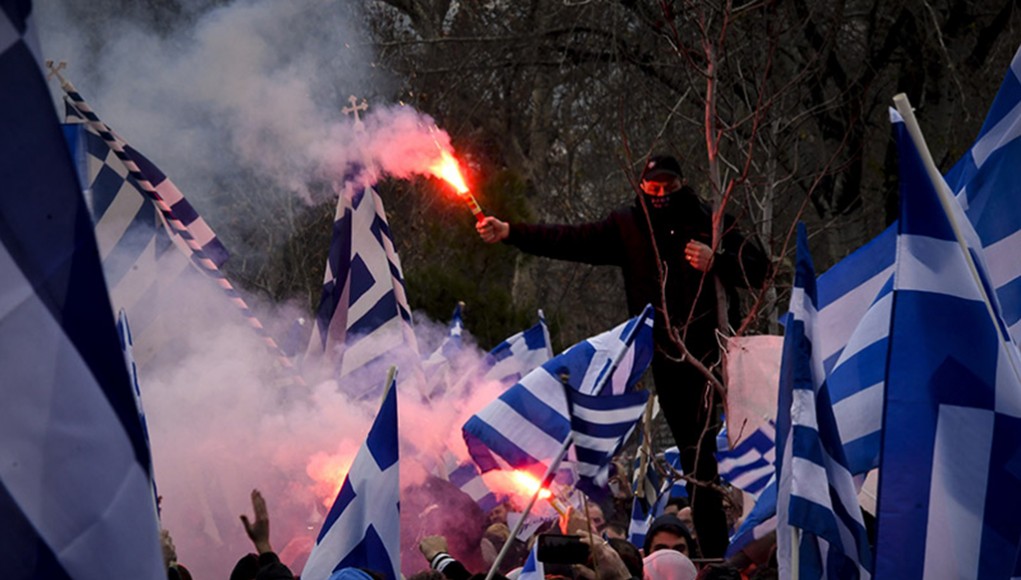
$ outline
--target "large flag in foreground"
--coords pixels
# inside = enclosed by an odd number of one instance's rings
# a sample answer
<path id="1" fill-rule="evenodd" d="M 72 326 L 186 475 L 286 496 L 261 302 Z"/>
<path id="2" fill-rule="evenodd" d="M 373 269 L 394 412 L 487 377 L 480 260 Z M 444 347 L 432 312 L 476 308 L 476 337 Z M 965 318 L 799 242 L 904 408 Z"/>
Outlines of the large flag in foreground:
<path id="1" fill-rule="evenodd" d="M 903 122 L 894 114 L 900 154 L 901 204 L 884 412 L 878 512 L 877 578 L 953 577 L 958 578 L 1008 578 L 1011 574 L 1021 534 L 1021 486 L 1017 466 L 1021 451 L 1021 367 L 1016 344 L 1011 340 L 977 234 L 958 203 L 950 196 L 927 156 L 919 134 L 914 142 Z"/>
<path id="2" fill-rule="evenodd" d="M 3 403 L 0 407 L 0 432 L 5 458 L 0 464 L 0 557 L 5 563 L 4 577 L 18 579 L 69 578 L 80 579 L 133 578 L 158 580 L 167 577 L 161 556 L 155 505 L 147 469 L 150 458 L 116 331 L 91 224 L 65 142 L 37 58 L 30 1 L 1 0 L 0 9 L 0 113 L 0 247 L 0 350 L 3 354 Z"/>
<path id="3" fill-rule="evenodd" d="M 840 439 L 822 368 L 815 366 L 812 355 L 814 338 L 818 333 L 816 279 L 807 244 L 807 234 L 804 225 L 799 223 L 795 279 L 785 333 L 777 416 L 777 447 L 782 453 L 777 459 L 778 486 L 777 505 L 777 548 L 781 577 L 849 579 L 870 577 L 872 556 L 855 488 Z"/>
<path id="4" fill-rule="evenodd" d="M 419 356 L 399 258 L 395 248 L 382 201 L 370 185 L 355 191 L 351 196 L 347 191 L 340 193 L 333 228 L 333 234 L 321 298 L 309 347 L 309 356 L 322 356 L 333 377 L 342 382 L 342 388 L 351 395 L 370 398 L 379 394 L 367 385 L 377 385 L 371 374 L 390 364 L 401 362 L 418 364 Z"/>
<path id="5" fill-rule="evenodd" d="M 606 466 L 643 412 L 648 393 L 632 389 L 652 358 L 652 309 L 649 305 L 643 314 L 601 335 L 581 342 L 537 368 L 468 420 L 463 427 L 464 436 L 470 453 L 483 472 L 499 467 L 494 453 L 516 469 L 542 470 L 558 453 L 569 436 L 573 436 L 577 457 L 577 471 L 582 478 L 599 481 L 605 473 Z"/>
<path id="6" fill-rule="evenodd" d="M 335 501 L 328 514 L 300 577 L 310 580 L 326 580 L 334 571 L 347 567 L 363 567 L 379 572 L 388 580 L 398 580 L 400 573 L 400 557 L 398 424 L 396 378 L 395 374 L 387 381 L 383 402 L 365 441 L 357 453 Z"/>

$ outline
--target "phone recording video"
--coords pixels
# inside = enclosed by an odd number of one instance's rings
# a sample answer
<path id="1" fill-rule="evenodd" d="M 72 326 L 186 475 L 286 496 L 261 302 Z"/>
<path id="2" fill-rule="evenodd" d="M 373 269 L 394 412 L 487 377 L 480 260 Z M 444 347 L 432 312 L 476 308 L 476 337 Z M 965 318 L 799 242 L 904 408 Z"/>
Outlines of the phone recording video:
<path id="1" fill-rule="evenodd" d="M 581 542 L 579 535 L 540 534 L 538 540 L 537 559 L 543 563 L 558 564 L 583 564 L 588 561 L 590 549 L 588 545 Z"/>

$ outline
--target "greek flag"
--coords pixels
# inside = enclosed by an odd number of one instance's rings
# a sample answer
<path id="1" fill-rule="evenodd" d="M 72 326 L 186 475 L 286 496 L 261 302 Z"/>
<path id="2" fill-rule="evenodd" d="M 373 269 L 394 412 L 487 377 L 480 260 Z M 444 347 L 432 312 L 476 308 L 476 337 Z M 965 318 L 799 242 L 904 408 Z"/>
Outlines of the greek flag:
<path id="1" fill-rule="evenodd" d="M 543 470 L 545 463 L 556 457 L 567 438 L 573 436 L 577 458 L 576 467 L 581 478 L 599 482 L 605 476 L 608 463 L 643 412 L 648 393 L 632 389 L 652 358 L 652 309 L 649 305 L 643 314 L 603 334 L 581 342 L 531 372 L 465 423 L 463 433 L 470 453 L 483 472 L 499 467 L 493 452 L 515 469 Z"/>
<path id="2" fill-rule="evenodd" d="M 5 577 L 97 579 L 114 578 L 165 579 L 156 510 L 148 470 L 150 457 L 117 334 L 94 235 L 69 152 L 39 64 L 31 1 L 0 0 L 0 99 L 0 187 L 0 350 L 3 354 L 3 403 L 0 407 L 0 433 L 5 456 L 0 465 L 0 553 L 7 564 Z"/>
<path id="3" fill-rule="evenodd" d="M 776 531 L 777 523 L 777 487 L 775 474 L 761 492 L 755 504 L 731 538 L 725 554 L 725 558 L 730 558 L 755 541 L 765 538 L 770 534 Z"/>
<path id="4" fill-rule="evenodd" d="M 367 568 L 380 573 L 388 580 L 398 580 L 400 576 L 400 557 L 398 423 L 396 377 L 396 372 L 385 385 L 383 402 L 364 443 L 359 450 L 319 533 L 315 545 L 301 574 L 301 578 L 311 580 L 326 580 L 333 572 L 346 567 Z"/>
<path id="5" fill-rule="evenodd" d="M 632 510 L 628 530 L 628 541 L 639 547 L 643 546 L 649 528 L 653 519 L 662 513 L 669 498 L 673 483 L 673 479 L 660 473 L 652 462 L 647 467 L 644 478 L 639 478 L 640 473 L 637 467 L 634 473 Z"/>
<path id="6" fill-rule="evenodd" d="M 122 308 L 118 314 L 116 325 L 121 348 L 129 374 L 139 417 L 147 447 L 151 448 L 147 422 L 142 402 L 137 366 L 134 359 L 132 333 L 126 313 Z M 153 486 L 154 499 L 159 497 L 155 482 L 154 468 L 150 459 L 148 467 L 148 474 Z"/>
<path id="7" fill-rule="evenodd" d="M 926 150 L 911 139 L 904 122 L 894 115 L 900 157 L 901 205 L 885 399 L 879 496 L 876 576 L 895 578 L 949 577 L 962 578 L 1008 578 L 1012 574 L 1021 533 L 1021 486 L 1016 465 L 1021 454 L 1021 361 L 1004 312 L 977 233 L 934 169 L 927 174 Z"/>
<path id="8" fill-rule="evenodd" d="M 497 381 L 508 386 L 512 385 L 533 370 L 553 357 L 552 347 L 547 324 L 542 311 L 539 310 L 539 323 L 506 339 L 491 350 L 487 355 L 484 362 L 484 381 Z"/>
<path id="9" fill-rule="evenodd" d="M 365 187 L 349 196 L 347 191 L 340 194 L 333 226 L 333 234 L 321 298 L 316 316 L 316 323 L 309 346 L 309 354 L 323 358 L 331 373 L 350 395 L 368 399 L 379 394 L 371 374 L 387 363 L 406 362 L 417 366 L 419 358 L 417 342 L 413 333 L 411 312 L 408 306 L 403 275 L 382 201 L 372 187 Z"/>
<path id="10" fill-rule="evenodd" d="M 448 481 L 456 486 L 474 500 L 483 512 L 487 513 L 499 505 L 500 501 L 494 493 L 483 480 L 477 466 L 470 460 L 457 465 L 447 476 Z"/>
<path id="11" fill-rule="evenodd" d="M 158 322 L 160 293 L 175 291 L 174 285 L 189 268 L 194 253 L 173 230 L 116 154 L 91 126 L 79 123 L 64 124 L 64 133 L 75 159 L 93 223 L 104 271 L 114 307 L 126 310 L 132 321 L 139 346 L 135 356 L 143 365 L 153 356 L 166 332 Z M 230 256 L 214 232 L 167 177 L 143 155 L 126 145 L 125 152 L 138 166 L 142 174 L 171 208 L 173 216 L 187 227 L 208 257 L 219 267 Z M 67 106 L 70 116 L 77 113 L 69 101 Z"/>
<path id="12" fill-rule="evenodd" d="M 763 427 L 757 428 L 749 434 L 745 435 L 733 448 L 729 447 L 725 433 L 721 431 L 722 437 L 718 437 L 718 450 L 715 454 L 718 464 L 719 474 L 725 481 L 757 498 L 773 476 L 775 455 L 774 428 L 768 423 Z"/>
<path id="13" fill-rule="evenodd" d="M 452 386 L 452 376 L 455 371 L 454 366 L 458 363 L 457 359 L 463 348 L 463 338 L 464 326 L 462 316 L 463 303 L 458 303 L 452 315 L 447 334 L 433 353 L 423 361 L 422 365 L 427 387 L 428 398 L 441 395 L 449 390 Z"/>
<path id="14" fill-rule="evenodd" d="M 872 557 L 854 483 L 845 458 L 822 369 L 813 365 L 813 340 L 820 330 L 815 317 L 817 300 L 815 275 L 807 245 L 807 235 L 804 224 L 798 224 L 798 246 L 796 272 L 785 335 L 777 417 L 777 446 L 782 452 L 782 458 L 778 458 L 777 533 L 778 559 L 781 577 L 818 578 L 869 578 Z"/>

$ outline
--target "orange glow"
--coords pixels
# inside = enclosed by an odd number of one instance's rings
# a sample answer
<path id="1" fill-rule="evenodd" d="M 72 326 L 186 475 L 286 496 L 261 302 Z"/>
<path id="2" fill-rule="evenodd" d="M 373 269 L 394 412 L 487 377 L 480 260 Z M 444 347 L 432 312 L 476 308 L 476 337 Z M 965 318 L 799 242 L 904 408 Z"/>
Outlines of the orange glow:
<path id="1" fill-rule="evenodd" d="M 451 185 L 461 196 L 469 191 L 458 163 L 454 157 L 447 151 L 440 151 L 441 158 L 428 169 L 435 176 L 442 179 Z"/>
<path id="2" fill-rule="evenodd" d="M 521 471 L 513 471 L 512 478 L 516 485 L 522 487 L 526 490 L 528 495 L 533 495 L 540 486 L 540 480 L 530 473 Z M 543 488 L 539 493 L 538 499 L 548 499 L 552 497 L 551 492 L 547 489 Z"/>
<path id="3" fill-rule="evenodd" d="M 354 452 L 333 455 L 320 452 L 312 457 L 306 467 L 306 474 L 313 480 L 312 491 L 320 500 L 326 508 L 331 507 L 349 471 L 354 458 Z"/>

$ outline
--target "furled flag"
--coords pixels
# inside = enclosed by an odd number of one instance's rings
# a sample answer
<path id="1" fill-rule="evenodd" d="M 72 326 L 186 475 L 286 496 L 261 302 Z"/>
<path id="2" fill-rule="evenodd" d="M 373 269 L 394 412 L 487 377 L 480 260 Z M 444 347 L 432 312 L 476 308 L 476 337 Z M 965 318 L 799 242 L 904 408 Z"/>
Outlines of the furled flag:
<path id="1" fill-rule="evenodd" d="M 1021 487 L 1017 467 L 1021 449 L 1021 358 L 1009 332 L 977 234 L 935 170 L 920 135 L 892 112 L 898 136 L 901 205 L 884 410 L 879 496 L 876 576 L 884 578 L 1006 578 L 1011 575 L 1021 534 Z M 906 100 L 898 104 L 900 110 L 910 111 Z"/>
<path id="2" fill-rule="evenodd" d="M 632 389 L 652 358 L 652 307 L 648 306 L 642 314 L 599 336 L 580 342 L 527 375 L 467 421 L 463 428 L 466 443 L 473 458 L 483 472 L 499 467 L 493 452 L 515 469 L 544 470 L 546 463 L 557 457 L 569 437 L 573 439 L 577 458 L 576 468 L 581 478 L 599 482 L 605 477 L 608 463 L 643 412 L 648 393 Z"/>
<path id="3" fill-rule="evenodd" d="M 326 580 L 336 570 L 347 567 L 367 568 L 380 573 L 388 580 L 397 580 L 400 576 L 400 558 L 398 424 L 396 383 L 396 372 L 392 372 L 386 383 L 382 404 L 364 443 L 359 450 L 319 533 L 315 545 L 301 574 L 304 580 Z"/>
<path id="4" fill-rule="evenodd" d="M 371 375 L 384 365 L 406 363 L 403 367 L 417 368 L 420 359 L 407 300 L 403 275 L 382 201 L 371 185 L 351 192 L 351 187 L 340 193 L 333 228 L 333 234 L 322 292 L 307 358 L 321 358 L 328 373 L 339 381 L 343 390 L 354 397 L 371 398 L 379 394 Z"/>
<path id="5" fill-rule="evenodd" d="M 121 347 L 130 378 L 135 401 L 147 447 L 151 448 L 147 422 L 142 402 L 137 366 L 134 359 L 132 334 L 127 315 L 122 308 L 118 314 L 116 326 Z M 150 462 L 148 466 L 148 474 L 153 486 L 154 498 L 160 497 L 156 489 L 154 469 L 150 458 Z"/>
<path id="6" fill-rule="evenodd" d="M 72 578 L 77 580 L 115 578 L 166 579 L 160 551 L 159 528 L 148 468 L 150 457 L 117 334 L 93 232 L 75 172 L 39 62 L 31 1 L 0 0 L 0 86 L 0 158 L 0 331 L 4 402 L 0 407 L 0 433 L 5 457 L 0 463 L 0 556 L 5 562 L 4 577 L 17 579 Z"/>
<path id="7" fill-rule="evenodd" d="M 657 468 L 655 458 L 649 458 L 643 475 L 640 467 L 641 458 L 636 456 L 632 487 L 633 495 L 631 516 L 628 529 L 628 541 L 638 547 L 642 547 L 649 528 L 654 518 L 662 514 L 669 499 L 675 482 L 671 473 L 663 473 Z M 642 448 L 640 444 L 640 454 Z"/>
<path id="8" fill-rule="evenodd" d="M 781 577 L 849 579 L 870 577 L 872 556 L 854 483 L 845 458 L 822 369 L 812 356 L 814 336 L 818 336 L 816 279 L 807 244 L 807 234 L 804 225 L 799 222 L 795 279 L 785 333 L 777 416 L 777 446 L 783 453 L 777 460 L 777 549 Z"/>
<path id="9" fill-rule="evenodd" d="M 447 334 L 433 353 L 423 361 L 422 365 L 426 383 L 426 396 L 430 399 L 436 396 L 440 396 L 451 388 L 451 383 L 456 372 L 455 365 L 459 363 L 458 358 L 462 352 L 464 325 L 462 317 L 463 302 L 459 302 L 456 306 L 450 321 Z"/>

